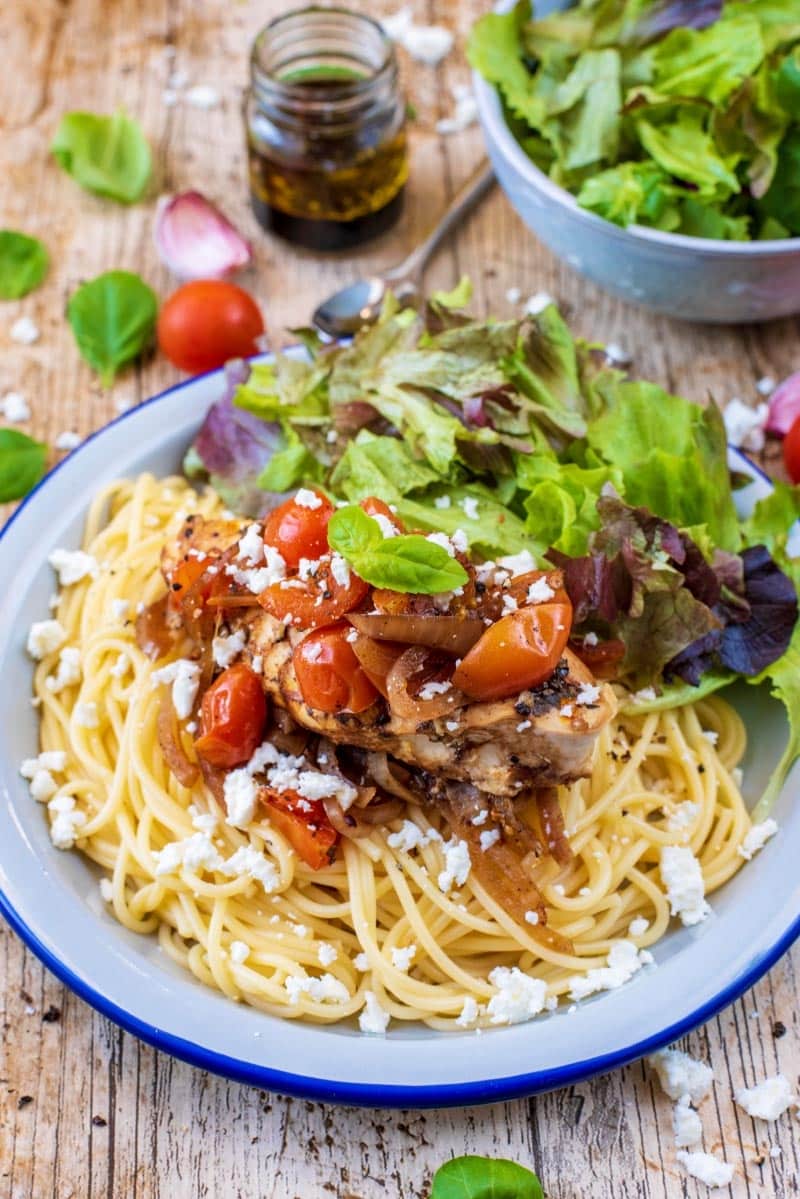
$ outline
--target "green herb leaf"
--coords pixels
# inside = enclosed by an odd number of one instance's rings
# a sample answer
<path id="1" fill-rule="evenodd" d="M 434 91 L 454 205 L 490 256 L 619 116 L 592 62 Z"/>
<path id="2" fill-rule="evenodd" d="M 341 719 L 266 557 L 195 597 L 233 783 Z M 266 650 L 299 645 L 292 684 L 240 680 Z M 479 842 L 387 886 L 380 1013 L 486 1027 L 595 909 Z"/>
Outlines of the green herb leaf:
<path id="1" fill-rule="evenodd" d="M 18 431 L 9 429 L 0 429 L 0 502 L 4 503 L 22 498 L 34 487 L 44 474 L 47 449 L 45 445 Z"/>
<path id="2" fill-rule="evenodd" d="M 138 122 L 120 110 L 110 116 L 80 111 L 64 114 L 51 147 L 53 155 L 61 166 L 83 188 L 96 194 L 127 204 L 135 203 L 144 192 L 150 177 L 152 167 L 151 150 Z"/>
<path id="3" fill-rule="evenodd" d="M 287 492 L 303 483 L 323 481 L 324 469 L 308 450 L 297 433 L 290 425 L 286 425 L 282 431 L 287 444 L 282 448 L 276 450 L 257 479 L 257 486 L 266 491 L 276 493 Z"/>
<path id="4" fill-rule="evenodd" d="M 124 271 L 110 271 L 79 287 L 69 299 L 67 314 L 81 354 L 100 374 L 104 386 L 110 386 L 119 368 L 139 355 L 149 343 L 154 331 L 157 312 L 157 300 L 155 294 L 138 275 Z"/>
<path id="5" fill-rule="evenodd" d="M 47 273 L 49 259 L 47 251 L 42 242 L 35 238 L 20 232 L 5 229 L 0 231 L 0 299 L 15 299 L 23 297 L 39 285 Z"/>
<path id="6" fill-rule="evenodd" d="M 445 548 L 418 534 L 384 538 L 378 523 L 355 504 L 339 509 L 332 517 L 328 526 L 329 546 L 347 560 L 359 576 L 372 586 L 416 594 L 437 594 L 463 586 L 469 577 L 460 563 L 450 556 Z"/>
<path id="7" fill-rule="evenodd" d="M 542 1187 L 536 1175 L 526 1168 L 512 1161 L 491 1159 L 479 1156 L 468 1155 L 455 1158 L 438 1169 L 434 1176 L 430 1199 L 544 1199 Z"/>

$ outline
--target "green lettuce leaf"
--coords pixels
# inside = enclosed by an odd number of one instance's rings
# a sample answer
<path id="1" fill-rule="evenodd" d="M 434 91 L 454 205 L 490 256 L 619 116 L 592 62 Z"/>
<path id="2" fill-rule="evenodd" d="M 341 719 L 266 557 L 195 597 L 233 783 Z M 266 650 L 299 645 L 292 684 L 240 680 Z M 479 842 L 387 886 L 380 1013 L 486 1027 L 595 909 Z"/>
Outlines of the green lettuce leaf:
<path id="1" fill-rule="evenodd" d="M 664 95 L 701 98 L 720 105 L 736 90 L 742 81 L 756 70 L 764 58 L 765 50 L 761 27 L 756 17 L 747 11 L 725 20 L 718 20 L 702 31 L 677 27 L 653 47 L 649 54 L 652 71 L 652 86 Z"/>
<path id="2" fill-rule="evenodd" d="M 740 183 L 735 171 L 739 158 L 738 154 L 723 155 L 719 153 L 711 136 L 705 126 L 705 118 L 693 107 L 681 106 L 674 120 L 667 121 L 662 117 L 658 124 L 644 117 L 639 117 L 635 122 L 637 132 L 643 146 L 667 174 L 697 187 L 700 195 L 724 200 L 740 191 Z"/>
<path id="3" fill-rule="evenodd" d="M 724 7 L 721 24 L 736 21 L 743 17 L 758 20 L 766 53 L 770 53 L 782 46 L 800 39 L 800 11 L 795 0 L 728 0 Z"/>
<path id="4" fill-rule="evenodd" d="M 778 222 L 793 234 L 800 234 L 800 128 L 789 132 L 782 142 L 778 154 L 778 160 L 772 184 L 760 202 L 760 209 L 765 216 Z"/>
<path id="5" fill-rule="evenodd" d="M 642 224 L 668 231 L 676 229 L 682 220 L 676 198 L 684 192 L 675 186 L 670 177 L 655 161 L 622 163 L 593 175 L 583 183 L 577 195 L 579 205 L 618 225 Z"/>

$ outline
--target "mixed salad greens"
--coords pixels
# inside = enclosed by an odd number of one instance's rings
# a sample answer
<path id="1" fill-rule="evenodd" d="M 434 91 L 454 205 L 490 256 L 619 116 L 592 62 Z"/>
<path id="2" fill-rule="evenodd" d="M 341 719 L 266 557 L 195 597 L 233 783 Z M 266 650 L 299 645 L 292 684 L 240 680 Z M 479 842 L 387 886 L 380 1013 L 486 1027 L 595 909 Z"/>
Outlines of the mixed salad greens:
<path id="1" fill-rule="evenodd" d="M 355 502 L 373 495 L 392 505 L 408 528 L 463 534 L 471 550 L 487 559 L 530 553 L 537 565 L 562 567 L 575 614 L 573 635 L 587 664 L 628 684 L 638 711 L 672 706 L 721 688 L 739 677 L 768 684 L 787 707 L 792 730 L 790 743 L 764 803 L 770 803 L 800 748 L 800 631 L 796 590 L 800 585 L 800 559 L 789 555 L 788 534 L 800 511 L 800 489 L 780 483 L 744 523 L 737 516 L 730 470 L 723 421 L 713 400 L 705 407 L 669 394 L 653 383 L 632 380 L 610 362 L 602 347 L 574 338 L 553 304 L 537 315 L 508 320 L 475 320 L 463 310 L 470 290 L 464 282 L 453 293 L 435 295 L 419 314 L 389 297 L 378 325 L 363 330 L 349 345 L 325 346 L 303 329 L 308 356 L 278 354 L 269 364 L 230 364 L 228 393 L 211 409 L 186 461 L 189 476 L 209 478 L 228 506 L 240 513 L 260 515 L 300 484 L 320 484 L 335 500 Z M 407 562 L 394 565 L 395 589 L 415 590 Z M 347 537 L 365 537 L 352 552 L 375 554 L 369 531 L 345 530 Z M 382 570 L 393 551 L 404 539 L 394 538 L 380 548 Z"/>
<path id="2" fill-rule="evenodd" d="M 521 0 L 509 13 L 484 15 L 473 29 L 468 52 L 472 65 L 501 92 L 509 125 L 526 153 L 553 180 L 576 195 L 579 204 L 620 225 L 638 224 L 699 237 L 742 240 L 800 235 L 800 6 L 796 0 L 581 0 L 567 10 L 532 21 L 530 0 Z"/>

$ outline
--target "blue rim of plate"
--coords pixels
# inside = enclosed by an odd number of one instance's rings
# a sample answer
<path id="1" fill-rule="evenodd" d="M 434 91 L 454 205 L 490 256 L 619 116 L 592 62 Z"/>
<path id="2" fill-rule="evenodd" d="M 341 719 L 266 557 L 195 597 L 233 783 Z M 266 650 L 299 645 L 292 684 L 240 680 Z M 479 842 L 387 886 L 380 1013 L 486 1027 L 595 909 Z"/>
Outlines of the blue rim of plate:
<path id="1" fill-rule="evenodd" d="M 589 1058 L 560 1067 L 469 1083 L 414 1086 L 360 1084 L 298 1075 L 217 1053 L 146 1023 L 102 994 L 89 980 L 71 969 L 45 946 L 0 890 L 0 913 L 25 944 L 57 978 L 102 1015 L 151 1046 L 196 1067 L 242 1083 L 287 1096 L 342 1105 L 396 1109 L 441 1108 L 478 1105 L 522 1098 L 568 1086 L 627 1064 L 672 1043 L 731 1004 L 759 980 L 800 937 L 800 916 L 739 978 L 681 1020 L 640 1041 L 606 1055 Z M 123 422 L 140 410 L 204 378 L 223 373 L 221 369 L 206 372 L 175 384 L 117 417 L 89 435 L 76 449 L 54 466 L 21 503 L 0 532 L 0 539 L 62 464 L 113 425 Z M 764 481 L 771 482 L 768 475 L 737 448 L 736 452 Z M 269 356 L 261 354 L 249 360 L 256 361 Z"/>

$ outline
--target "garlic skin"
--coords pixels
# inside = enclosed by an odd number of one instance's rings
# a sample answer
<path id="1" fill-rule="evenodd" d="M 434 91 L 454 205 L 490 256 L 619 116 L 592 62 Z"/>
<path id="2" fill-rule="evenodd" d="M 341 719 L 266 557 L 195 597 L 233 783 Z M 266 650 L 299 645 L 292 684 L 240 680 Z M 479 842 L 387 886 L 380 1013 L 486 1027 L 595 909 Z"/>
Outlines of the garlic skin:
<path id="1" fill-rule="evenodd" d="M 180 279 L 222 278 L 246 267 L 252 262 L 252 248 L 222 212 L 199 192 L 191 190 L 171 196 L 160 196 L 156 210 L 154 234 L 155 245 L 162 261 Z"/>

